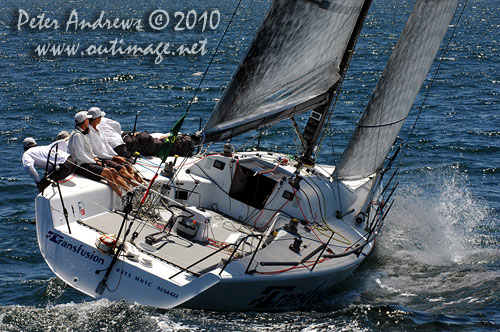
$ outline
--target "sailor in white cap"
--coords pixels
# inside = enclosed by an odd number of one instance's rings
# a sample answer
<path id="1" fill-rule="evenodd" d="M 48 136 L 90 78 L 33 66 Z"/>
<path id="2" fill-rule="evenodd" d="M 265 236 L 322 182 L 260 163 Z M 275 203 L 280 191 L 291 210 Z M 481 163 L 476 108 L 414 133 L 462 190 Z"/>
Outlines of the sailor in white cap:
<path id="1" fill-rule="evenodd" d="M 97 128 L 104 136 L 109 144 L 118 155 L 126 158 L 130 158 L 133 152 L 128 151 L 125 143 L 122 137 L 122 133 L 121 124 L 117 121 L 113 120 L 108 117 L 106 117 L 106 113 L 102 111 L 97 107 L 91 107 L 88 111 L 89 114 L 100 113 L 101 117 L 100 123 L 98 124 Z"/>
<path id="2" fill-rule="evenodd" d="M 87 136 L 89 132 L 89 120 L 92 116 L 88 115 L 86 111 L 80 111 L 75 116 L 75 128 L 70 135 L 68 146 L 68 149 L 71 154 L 76 160 L 78 166 L 76 173 L 84 176 L 96 181 L 100 181 L 102 177 L 105 178 L 112 189 L 121 197 L 120 187 L 127 191 L 130 189 L 121 176 L 113 172 L 102 163 L 95 154 L 92 148 L 90 141 Z"/>
<path id="3" fill-rule="evenodd" d="M 98 127 L 101 120 L 105 113 L 96 107 L 91 107 L 87 113 L 91 117 L 89 120 L 90 124 L 89 129 L 89 140 L 95 155 L 107 166 L 116 170 L 121 174 L 126 182 L 132 185 L 136 185 L 143 182 L 139 175 L 135 171 L 131 165 L 126 162 L 125 158 L 118 155 L 113 149 L 107 141 L 105 137 Z M 135 183 L 132 179 L 136 181 Z"/>
<path id="4" fill-rule="evenodd" d="M 30 137 L 26 137 L 23 141 L 23 147 L 25 151 L 29 149 L 29 148 L 37 145 L 36 140 L 34 138 Z"/>
<path id="5" fill-rule="evenodd" d="M 66 131 L 63 131 L 59 132 L 56 138 L 56 140 L 60 140 L 69 139 L 69 133 Z"/>
<path id="6" fill-rule="evenodd" d="M 62 180 L 74 172 L 76 166 L 73 159 L 66 151 L 66 142 L 63 140 L 58 140 L 49 145 L 38 146 L 35 140 L 31 136 L 24 139 L 23 144 L 24 152 L 22 157 L 22 161 L 25 172 L 31 176 L 41 191 L 51 182 L 48 179 L 40 177 L 35 167 L 43 171 L 47 170 L 49 178 L 57 180 Z"/>

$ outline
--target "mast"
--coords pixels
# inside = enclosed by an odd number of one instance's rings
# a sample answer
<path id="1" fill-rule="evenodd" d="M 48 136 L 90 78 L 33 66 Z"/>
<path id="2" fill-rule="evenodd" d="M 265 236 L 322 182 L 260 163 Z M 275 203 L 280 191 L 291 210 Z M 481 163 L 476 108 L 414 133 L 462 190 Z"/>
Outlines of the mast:
<path id="1" fill-rule="evenodd" d="M 306 164 L 314 164 L 314 160 L 312 156 L 318 140 L 324 127 L 325 122 L 331 112 L 328 111 L 330 108 L 334 99 L 334 95 L 340 93 L 341 83 L 347 70 L 355 48 L 356 43 L 365 21 L 369 9 L 372 2 L 372 0 L 366 0 L 363 4 L 362 8 L 355 25 L 354 29 L 342 58 L 339 68 L 340 69 L 339 74 L 341 78 L 329 91 L 326 103 L 312 110 L 302 136 L 306 143 L 306 146 L 300 160 Z"/>

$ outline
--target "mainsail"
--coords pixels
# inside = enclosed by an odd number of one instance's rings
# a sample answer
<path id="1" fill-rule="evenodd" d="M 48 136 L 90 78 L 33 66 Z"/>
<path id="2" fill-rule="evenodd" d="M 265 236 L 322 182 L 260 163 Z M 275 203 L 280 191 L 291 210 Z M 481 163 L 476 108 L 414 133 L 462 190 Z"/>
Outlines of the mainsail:
<path id="1" fill-rule="evenodd" d="M 408 114 L 421 87 L 458 5 L 459 0 L 417 0 L 400 38 L 392 54 L 360 121 L 352 137 L 342 155 L 336 170 L 337 176 L 342 179 L 352 179 L 365 177 L 372 174 L 380 169 Z"/>
<path id="2" fill-rule="evenodd" d="M 207 141 L 229 138 L 272 122 L 278 121 L 298 113 L 313 109 L 327 102 L 328 92 L 339 80 L 340 65 L 365 0 L 340 0 L 332 1 L 310 0 L 275 0 L 271 6 L 245 57 L 241 63 L 207 123 L 204 129 Z"/>

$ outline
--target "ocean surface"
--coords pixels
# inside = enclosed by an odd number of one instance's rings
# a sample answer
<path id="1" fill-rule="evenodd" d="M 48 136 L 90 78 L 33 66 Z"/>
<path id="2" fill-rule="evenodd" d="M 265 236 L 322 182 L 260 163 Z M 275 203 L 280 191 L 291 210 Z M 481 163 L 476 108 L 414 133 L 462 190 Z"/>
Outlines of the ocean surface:
<path id="1" fill-rule="evenodd" d="M 0 138 L 2 149 L 0 172 L 0 331 L 401 331 L 500 331 L 500 12 L 497 0 L 462 0 L 440 51 L 401 134 L 407 143 L 394 204 L 373 253 L 351 277 L 339 286 L 336 295 L 307 310 L 280 313 L 222 312 L 183 309 L 161 310 L 120 302 L 96 301 L 67 286 L 50 271 L 39 252 L 34 222 L 34 199 L 38 191 L 21 166 L 22 140 L 31 135 L 42 145 L 51 142 L 60 130 L 72 130 L 74 112 L 97 105 L 112 118 L 120 121 L 124 130 L 131 130 L 138 113 L 137 129 L 153 132 L 169 132 L 192 98 L 222 34 L 236 7 L 237 1 L 85 0 L 56 1 L 42 0 L 1 0 L 0 7 Z M 321 150 L 320 162 L 333 164 L 337 160 L 367 102 L 412 6 L 411 1 L 374 0 L 332 120 L 330 134 Z M 243 2 L 202 84 L 182 131 L 193 132 L 206 120 L 230 78 L 269 5 L 269 1 L 254 0 Z M 261 145 L 278 151 L 294 153 L 296 141 L 286 120 L 265 132 Z M 170 43 L 172 53 L 184 44 L 190 52 L 160 56 L 153 54 L 112 54 L 112 42 L 116 46 L 140 45 L 153 53 L 160 43 Z M 129 20 L 129 28 L 82 27 L 81 21 L 96 22 L 104 10 L 102 18 Z M 45 44 L 58 45 L 65 51 L 60 55 L 40 54 Z M 245 146 L 256 133 L 252 132 L 233 141 L 237 148 Z M 167 17 L 149 20 L 154 11 Z M 68 54 L 68 49 L 79 44 L 75 55 Z"/>

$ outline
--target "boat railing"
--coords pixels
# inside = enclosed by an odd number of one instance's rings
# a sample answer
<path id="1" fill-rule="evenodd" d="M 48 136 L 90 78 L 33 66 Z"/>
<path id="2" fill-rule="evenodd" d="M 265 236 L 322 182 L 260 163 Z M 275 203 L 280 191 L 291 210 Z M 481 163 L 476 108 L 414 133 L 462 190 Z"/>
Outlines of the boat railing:
<path id="1" fill-rule="evenodd" d="M 168 278 L 171 279 L 180 274 L 184 272 L 184 271 L 188 271 L 193 267 L 209 258 L 218 253 L 233 245 L 234 244 L 228 244 L 224 246 L 206 256 L 202 258 L 188 266 L 182 269 L 173 275 Z"/>
<path id="2" fill-rule="evenodd" d="M 329 242 L 322 244 L 299 261 L 291 262 L 281 261 L 283 262 L 260 262 L 259 265 L 264 266 L 295 266 L 306 263 L 306 262 L 319 253 L 319 254 L 310 270 L 313 271 L 315 267 L 321 258 L 326 258 L 328 259 L 345 257 L 353 254 L 359 256 L 365 247 L 367 245 L 373 240 L 372 236 L 374 232 L 370 232 L 363 243 L 350 250 L 337 254 L 330 254 L 324 255 L 324 251 L 327 249 Z M 224 265 L 219 274 L 221 274 L 237 252 L 240 245 L 246 241 L 249 237 L 260 237 L 260 240 L 257 246 L 254 250 L 251 258 L 247 266 L 245 273 L 250 274 L 254 273 L 257 270 L 249 270 L 254 260 L 256 254 L 260 246 L 264 236 L 260 234 L 250 234 L 239 241 L 231 255 Z M 226 246 L 221 249 L 224 249 L 228 246 Z"/>
<path id="3" fill-rule="evenodd" d="M 238 251 L 240 245 L 246 242 L 246 240 L 252 237 L 259 238 L 260 238 L 256 248 L 253 251 L 253 253 L 249 263 L 245 271 L 245 273 L 249 274 L 249 269 L 261 244 L 263 238 L 263 234 L 250 234 L 243 238 L 237 243 L 235 248 L 228 259 L 225 263 L 219 274 L 220 275 L 232 259 L 237 251 Z"/>
<path id="4" fill-rule="evenodd" d="M 53 171 L 55 173 L 56 168 L 56 164 L 58 151 L 58 144 L 55 144 L 51 146 L 51 147 L 48 154 L 45 168 L 45 172 L 44 177 L 48 179 Z M 51 162 L 50 159 L 53 149 L 55 149 L 54 160 L 54 162 Z M 50 174 L 49 171 L 49 166 L 52 166 L 52 171 Z"/>
<path id="5" fill-rule="evenodd" d="M 190 271 L 190 269 L 211 257 L 232 246 L 236 246 L 235 247 L 231 254 L 229 258 L 225 261 L 223 266 L 219 273 L 219 276 L 223 272 L 238 250 L 241 244 L 245 243 L 248 239 L 253 237 L 260 238 L 260 240 L 257 246 L 253 251 L 253 255 L 247 268 L 246 273 L 248 273 L 248 270 L 262 241 L 263 235 L 259 234 L 249 234 L 240 240 L 236 245 L 231 243 L 223 246 L 186 267 L 183 268 L 168 278 L 171 279 L 186 271 Z"/>
<path id="6" fill-rule="evenodd" d="M 209 258 L 217 254 L 231 246 L 235 246 L 230 256 L 227 260 L 224 260 L 224 264 L 220 270 L 219 275 L 225 270 L 228 264 L 232 261 L 240 246 L 246 242 L 250 238 L 259 238 L 259 242 L 253 251 L 252 256 L 245 271 L 246 274 L 251 274 L 255 272 L 255 269 L 251 270 L 252 263 L 254 262 L 255 256 L 261 245 L 264 236 L 261 234 L 249 234 L 243 238 L 236 244 L 228 244 L 200 259 L 169 277 L 171 279 L 199 264 Z M 322 244 L 306 256 L 301 261 L 291 262 L 260 262 L 259 265 L 264 266 L 296 266 L 305 263 L 320 252 L 314 264 L 311 268 L 311 272 L 317 264 L 320 258 L 339 258 L 351 255 L 352 254 L 359 255 L 364 248 L 370 241 L 369 240 L 346 252 L 335 254 L 322 255 L 328 244 Z"/>
<path id="7" fill-rule="evenodd" d="M 300 261 L 292 262 L 260 262 L 261 267 L 262 266 L 296 266 L 300 264 L 304 264 L 306 262 L 314 256 L 319 252 L 324 250 L 327 246 L 327 244 L 321 244 L 321 245 L 306 256 Z M 321 258 L 321 253 L 318 257 L 318 260 L 320 256 Z M 314 265 L 311 269 L 312 270 L 314 269 Z"/>
<path id="8" fill-rule="evenodd" d="M 359 256 L 367 244 L 368 245 L 372 240 L 371 234 L 369 234 L 367 239 L 363 243 L 358 245 L 354 248 L 345 252 L 337 254 L 329 254 L 323 255 L 324 251 L 328 247 L 328 243 L 322 244 L 306 256 L 300 261 L 290 262 L 260 262 L 259 264 L 262 266 L 295 266 L 306 263 L 310 259 L 315 256 L 319 251 L 320 253 L 316 259 L 315 262 L 311 268 L 311 273 L 321 258 L 326 258 L 328 259 L 345 257 L 353 254 Z"/>
<path id="9" fill-rule="evenodd" d="M 66 208 L 64 202 L 59 183 L 59 180 L 57 176 L 57 170 L 58 144 L 53 144 L 49 150 L 45 169 L 45 173 L 44 178 L 48 181 L 53 173 L 54 178 L 54 182 L 57 187 L 63 211 L 69 234 L 71 234 L 71 230 L 69 222 L 68 213 Z M 55 149 L 54 162 L 52 163 L 50 159 L 53 149 Z M 51 173 L 48 172 L 49 166 L 52 166 L 52 170 Z M 43 195 L 43 188 L 40 193 Z"/>

